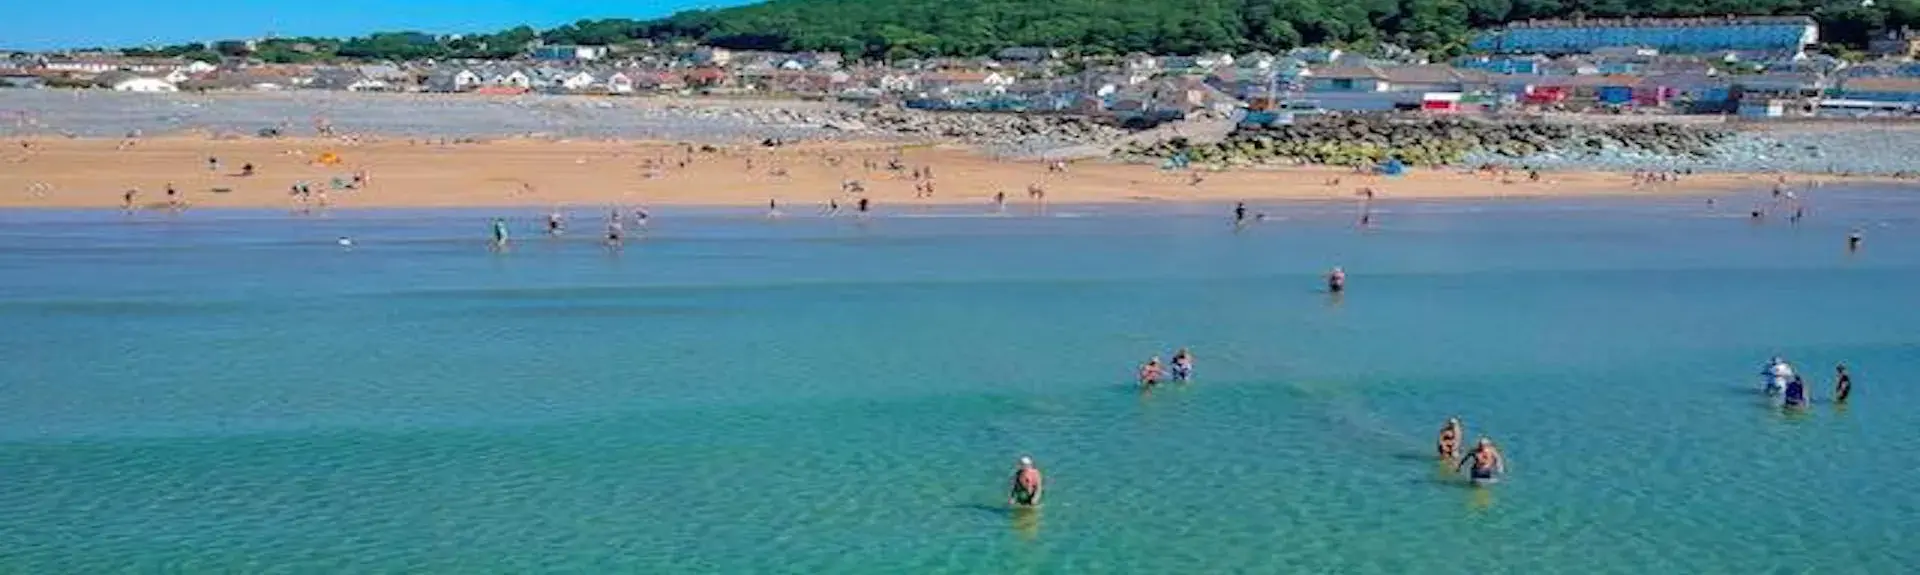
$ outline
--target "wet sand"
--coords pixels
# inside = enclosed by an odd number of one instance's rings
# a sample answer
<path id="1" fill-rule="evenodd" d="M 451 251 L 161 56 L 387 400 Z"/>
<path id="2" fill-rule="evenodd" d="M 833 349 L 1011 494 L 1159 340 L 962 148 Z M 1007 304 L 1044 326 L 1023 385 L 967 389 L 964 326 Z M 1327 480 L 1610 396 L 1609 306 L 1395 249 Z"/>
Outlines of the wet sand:
<path id="1" fill-rule="evenodd" d="M 168 184 L 179 190 L 186 205 L 202 207 L 300 207 L 290 188 L 303 181 L 314 193 L 309 201 L 337 207 L 400 207 L 626 205 L 758 206 L 774 200 L 788 206 L 819 206 L 836 197 L 845 203 L 863 195 L 882 207 L 915 204 L 988 204 L 1001 191 L 1012 206 L 1032 201 L 1027 191 L 1037 185 L 1048 203 L 1221 202 L 1290 199 L 1354 199 L 1367 187 L 1382 199 L 1412 199 L 1680 194 L 1769 189 L 1774 175 L 1702 174 L 1671 183 L 1636 187 L 1628 174 L 1593 172 L 1549 172 L 1533 183 L 1520 171 L 1504 176 L 1451 169 L 1413 169 L 1399 178 L 1357 174 L 1345 169 L 1317 167 L 1227 170 L 1164 170 L 1154 166 L 1091 161 L 1074 163 L 1064 172 L 1052 172 L 1043 162 L 1002 160 L 954 147 L 901 147 L 895 144 L 806 144 L 774 148 L 738 145 L 707 150 L 675 143 L 592 141 L 504 140 L 467 143 L 395 139 L 352 142 L 312 139 L 217 139 L 172 137 L 126 142 L 114 139 L 44 139 L 6 142 L 0 153 L 0 207 L 120 207 L 125 190 L 139 189 L 138 206 L 163 205 Z M 925 197 L 912 173 L 918 167 L 932 170 L 932 194 Z M 350 190 L 334 183 L 351 184 L 355 173 L 367 175 L 366 184 Z M 866 193 L 842 193 L 842 184 L 858 180 Z M 328 165 L 317 161 L 330 152 L 340 161 Z M 239 175 L 244 164 L 256 167 L 253 176 Z M 886 169 L 896 157 L 904 169 Z M 209 169 L 209 157 L 219 159 L 218 169 Z"/>

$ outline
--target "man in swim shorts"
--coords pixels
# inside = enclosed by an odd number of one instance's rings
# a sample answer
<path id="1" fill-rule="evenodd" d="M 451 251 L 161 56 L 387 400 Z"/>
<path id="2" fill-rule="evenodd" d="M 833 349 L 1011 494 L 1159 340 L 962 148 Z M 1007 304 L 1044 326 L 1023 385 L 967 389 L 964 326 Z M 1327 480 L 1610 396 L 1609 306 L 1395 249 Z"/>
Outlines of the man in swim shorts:
<path id="1" fill-rule="evenodd" d="M 1440 431 L 1437 446 L 1438 456 L 1444 460 L 1453 460 L 1459 456 L 1458 450 L 1463 432 L 1463 426 L 1457 417 L 1447 419 Z"/>
<path id="2" fill-rule="evenodd" d="M 1040 504 L 1043 488 L 1043 482 L 1041 473 L 1034 464 L 1030 457 L 1022 456 L 1018 461 L 1016 470 L 1012 476 L 1009 497 L 1009 505 L 1025 507 L 1034 507 Z"/>
<path id="3" fill-rule="evenodd" d="M 1500 475 L 1504 475 L 1506 471 L 1504 458 L 1497 449 L 1489 438 L 1483 437 L 1478 440 L 1476 445 L 1456 466 L 1456 471 L 1471 464 L 1469 479 L 1474 485 L 1483 485 L 1497 482 Z"/>
<path id="4" fill-rule="evenodd" d="M 1783 408 L 1796 409 L 1806 407 L 1810 402 L 1805 384 L 1801 376 L 1794 374 L 1785 386 L 1783 394 Z"/>
<path id="5" fill-rule="evenodd" d="M 1184 383 L 1190 380 L 1192 374 L 1193 364 L 1193 359 L 1191 353 L 1185 348 L 1180 348 L 1173 356 L 1171 361 L 1173 380 Z"/>

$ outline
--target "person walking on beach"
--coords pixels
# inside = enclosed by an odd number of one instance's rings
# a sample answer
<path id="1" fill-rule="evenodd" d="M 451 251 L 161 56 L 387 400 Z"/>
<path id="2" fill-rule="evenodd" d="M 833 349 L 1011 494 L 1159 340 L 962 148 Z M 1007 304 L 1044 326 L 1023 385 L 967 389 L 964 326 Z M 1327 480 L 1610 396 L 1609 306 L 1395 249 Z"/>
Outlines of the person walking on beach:
<path id="1" fill-rule="evenodd" d="M 993 201 L 996 213 L 1004 213 L 1006 206 L 1006 195 L 1004 191 L 996 191 Z"/>
<path id="2" fill-rule="evenodd" d="M 1459 456 L 1458 451 L 1464 432 L 1463 426 L 1457 417 L 1450 417 L 1444 424 L 1439 433 L 1436 449 L 1439 457 L 1444 460 L 1452 461 Z"/>
<path id="3" fill-rule="evenodd" d="M 1012 506 L 1030 508 L 1039 506 L 1044 488 L 1042 475 L 1030 457 L 1023 456 L 1018 459 L 1016 468 L 1011 479 L 1008 504 Z"/>
<path id="4" fill-rule="evenodd" d="M 130 188 L 123 193 L 123 209 L 126 211 L 133 211 L 135 206 L 135 202 L 140 190 L 136 188 Z"/>
<path id="5" fill-rule="evenodd" d="M 1472 484 L 1478 486 L 1494 483 L 1507 472 L 1505 459 L 1488 437 L 1481 437 L 1471 451 L 1456 464 L 1456 471 L 1471 464 L 1469 478 Z"/>
<path id="6" fill-rule="evenodd" d="M 1327 277 L 1327 287 L 1330 293 L 1338 294 L 1343 293 L 1346 281 L 1346 275 L 1341 267 L 1335 266 L 1329 273 Z"/>
<path id="7" fill-rule="evenodd" d="M 1851 378 L 1844 363 L 1836 366 L 1836 380 L 1834 396 L 1835 403 L 1845 403 L 1850 395 L 1852 385 Z"/>
<path id="8" fill-rule="evenodd" d="M 860 215 L 864 216 L 870 212 L 870 199 L 862 197 L 857 201 L 856 210 Z"/>

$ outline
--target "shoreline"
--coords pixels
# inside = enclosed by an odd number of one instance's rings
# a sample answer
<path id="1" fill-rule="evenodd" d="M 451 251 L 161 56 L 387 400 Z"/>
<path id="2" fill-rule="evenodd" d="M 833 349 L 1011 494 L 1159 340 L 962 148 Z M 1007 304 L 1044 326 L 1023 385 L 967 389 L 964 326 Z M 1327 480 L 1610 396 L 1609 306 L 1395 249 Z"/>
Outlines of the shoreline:
<path id="1" fill-rule="evenodd" d="M 907 145 L 891 142 L 804 142 L 778 147 L 631 140 L 502 138 L 456 143 L 457 139 L 351 138 L 215 139 L 177 136 L 131 140 L 96 138 L 8 139 L 0 155 L 0 208 L 123 208 L 123 193 L 137 188 L 136 206 L 166 207 L 165 187 L 173 186 L 189 208 L 301 208 L 295 186 L 308 184 L 307 208 L 370 208 L 623 206 L 756 207 L 775 200 L 789 213 L 812 211 L 834 200 L 848 213 L 859 197 L 869 198 L 880 212 L 907 206 L 992 206 L 995 193 L 1005 193 L 1008 212 L 1031 209 L 1030 189 L 1040 189 L 1049 205 L 1259 202 L 1281 200 L 1359 201 L 1362 188 L 1373 188 L 1377 201 L 1578 197 L 1660 197 L 1770 190 L 1781 173 L 1697 173 L 1676 181 L 1636 186 L 1630 174 L 1605 171 L 1543 171 L 1537 183 L 1518 171 L 1502 174 L 1416 167 L 1397 177 L 1355 173 L 1351 169 L 1319 166 L 1165 170 L 1157 166 L 1105 160 L 1079 161 L 1056 173 L 1043 161 L 1003 158 L 953 145 Z M 1885 177 L 1788 174 L 1788 189 L 1803 189 L 1816 183 L 1912 183 Z M 252 176 L 238 174 L 246 163 L 256 166 Z M 355 175 L 365 175 L 365 185 L 353 186 Z M 843 189 L 855 181 L 864 192 Z M 924 169 L 931 178 L 913 177 Z"/>

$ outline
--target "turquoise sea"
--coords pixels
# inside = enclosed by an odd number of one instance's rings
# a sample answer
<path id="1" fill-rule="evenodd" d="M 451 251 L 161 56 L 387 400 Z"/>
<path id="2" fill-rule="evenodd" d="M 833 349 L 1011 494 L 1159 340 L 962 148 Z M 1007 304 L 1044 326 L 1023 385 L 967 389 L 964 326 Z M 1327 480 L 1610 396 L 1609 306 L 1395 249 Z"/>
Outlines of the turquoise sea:
<path id="1" fill-rule="evenodd" d="M 1260 204 L 1271 220 L 1234 233 L 1224 205 L 1078 206 L 994 218 L 966 208 L 888 210 L 868 221 L 797 216 L 771 222 L 748 210 L 659 209 L 649 236 L 614 254 L 596 245 L 599 210 L 580 209 L 574 237 L 542 238 L 536 212 L 387 210 L 300 217 L 274 212 L 0 211 L 0 573 L 1910 573 L 1920 562 L 1920 196 L 1905 188 L 1815 190 L 1805 222 L 1746 220 L 1760 196 L 1664 199 L 1385 203 L 1375 230 L 1355 229 L 1351 204 Z M 1434 432 L 1452 414 L 1503 445 L 1513 473 L 1493 489 L 1470 489 L 1431 458 Z M 1794 415 L 1769 406 L 1758 393 L 1760 364 L 1777 353 L 1811 377 L 1817 404 Z M 1134 365 L 1181 345 L 1198 356 L 1197 382 L 1142 395 L 1131 386 Z M 1005 478 L 1019 455 L 1034 456 L 1050 481 L 1047 506 L 1033 515 L 1004 509 Z M 491 254 L 483 240 L 491 216 L 516 217 L 513 249 Z M 1833 367 L 1844 361 L 1856 375 L 1852 405 L 1829 403 Z M 1350 272 L 1344 299 L 1322 292 L 1321 274 L 1336 264 Z M 1864 229 L 1865 249 L 1848 255 L 1843 238 Z"/>

